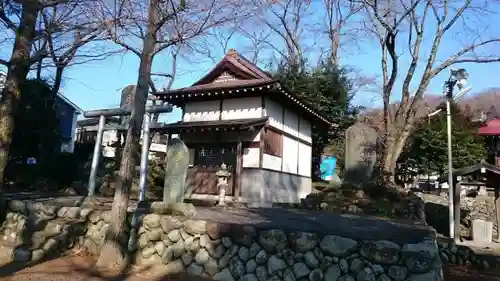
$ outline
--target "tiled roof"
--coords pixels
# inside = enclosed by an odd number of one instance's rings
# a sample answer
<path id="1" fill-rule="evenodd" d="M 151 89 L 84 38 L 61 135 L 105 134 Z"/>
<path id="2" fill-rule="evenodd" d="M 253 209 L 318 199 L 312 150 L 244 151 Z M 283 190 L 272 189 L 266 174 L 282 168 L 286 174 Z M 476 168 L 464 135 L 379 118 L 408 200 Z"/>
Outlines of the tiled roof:
<path id="1" fill-rule="evenodd" d="M 323 122 L 329 125 L 334 125 L 328 118 L 318 113 L 318 109 L 313 105 L 309 104 L 283 85 L 280 81 L 272 78 L 270 74 L 260 68 L 242 56 L 232 48 L 207 74 L 197 81 L 191 86 L 157 93 L 156 96 L 165 101 L 177 105 L 189 100 L 204 99 L 220 99 L 231 96 L 237 96 L 254 95 L 262 91 L 267 91 L 271 96 L 275 95 L 297 105 L 306 113 Z"/>

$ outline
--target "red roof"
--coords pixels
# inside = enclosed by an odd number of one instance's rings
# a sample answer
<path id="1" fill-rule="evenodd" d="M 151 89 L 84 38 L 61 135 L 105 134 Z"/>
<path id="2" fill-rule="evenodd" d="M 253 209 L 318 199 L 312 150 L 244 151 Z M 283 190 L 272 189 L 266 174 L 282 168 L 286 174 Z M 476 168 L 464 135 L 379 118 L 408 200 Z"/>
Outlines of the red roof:
<path id="1" fill-rule="evenodd" d="M 479 128 L 478 133 L 479 135 L 486 136 L 500 136 L 500 119 L 494 119 L 489 121 L 488 121 L 485 126 Z"/>

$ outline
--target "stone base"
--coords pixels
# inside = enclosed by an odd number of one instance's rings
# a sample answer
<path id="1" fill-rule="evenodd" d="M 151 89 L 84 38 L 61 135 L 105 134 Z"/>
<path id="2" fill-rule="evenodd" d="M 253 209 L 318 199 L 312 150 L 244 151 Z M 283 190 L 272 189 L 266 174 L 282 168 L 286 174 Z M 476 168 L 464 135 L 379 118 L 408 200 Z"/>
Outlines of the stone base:
<path id="1" fill-rule="evenodd" d="M 136 212 L 130 213 L 125 231 L 129 234 L 128 250 L 136 266 L 159 267 L 169 274 L 181 273 L 220 280 L 345 280 L 411 280 L 441 281 L 441 261 L 434 236 L 422 237 L 422 241 L 413 243 L 397 243 L 385 240 L 373 241 L 373 236 L 362 240 L 326 233 L 319 233 L 263 227 L 258 224 L 247 224 L 242 217 L 232 222 L 223 222 L 154 213 L 143 214 L 140 208 Z M 78 207 L 51 207 L 41 203 L 30 205 L 18 200 L 9 211 L 0 231 L 2 240 L 11 240 L 16 247 L 3 251 L 13 260 L 27 262 L 40 260 L 47 256 L 73 248 L 84 249 L 92 254 L 97 254 L 104 242 L 104 238 L 111 219 L 110 212 Z M 150 211 L 163 210 L 181 210 L 184 214 L 193 210 L 191 204 L 164 206 L 160 201 L 150 205 Z M 29 236 L 19 236 L 29 229 L 35 231 Z M 28 222 L 45 221 L 32 228 Z"/>

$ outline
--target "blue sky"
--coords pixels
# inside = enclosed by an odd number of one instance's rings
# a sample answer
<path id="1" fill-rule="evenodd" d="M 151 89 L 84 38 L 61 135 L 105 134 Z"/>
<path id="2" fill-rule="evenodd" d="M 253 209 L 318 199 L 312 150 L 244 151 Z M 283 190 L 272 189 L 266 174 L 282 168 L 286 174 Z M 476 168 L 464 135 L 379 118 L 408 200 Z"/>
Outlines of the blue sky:
<path id="1" fill-rule="evenodd" d="M 129 53 L 113 56 L 101 61 L 92 62 L 82 65 L 75 65 L 66 70 L 61 92 L 71 100 L 85 110 L 114 107 L 118 106 L 121 89 L 127 85 L 137 83 L 138 58 L 133 54 Z M 359 44 L 357 49 L 341 56 L 341 63 L 360 70 L 364 75 L 379 76 L 381 72 L 380 63 L 380 49 L 376 44 L 367 40 Z M 470 74 L 469 84 L 473 86 L 471 95 L 489 88 L 500 87 L 500 82 L 497 71 L 500 71 L 500 64 L 469 64 L 461 66 L 466 68 Z M 173 88 L 188 86 L 199 78 L 213 66 L 214 62 L 196 55 L 188 61 L 181 59 L 179 63 L 179 70 Z M 380 94 L 362 91 L 357 94 L 354 103 L 361 105 L 371 107 L 380 105 Z M 440 57 L 443 58 L 461 46 L 455 38 L 447 37 L 441 45 L 440 50 Z M 444 81 L 450 72 L 446 70 L 435 78 L 428 89 L 429 93 L 440 93 Z M 170 62 L 167 55 L 156 57 L 153 66 L 155 72 L 168 72 L 170 68 Z M 244 38 L 235 37 L 228 43 L 228 48 L 234 48 L 239 51 L 248 49 L 248 43 Z M 180 112 L 176 111 L 165 118 L 169 121 L 176 121 L 180 116 Z M 0 52 L 0 57 L 5 58 L 11 52 L 4 47 Z M 222 58 L 224 50 L 214 50 L 214 57 Z M 488 29 L 487 33 L 496 33 L 499 28 L 492 25 L 492 30 Z M 402 54 L 400 61 L 410 61 L 406 54 Z M 407 66 L 402 62 L 400 72 L 405 73 Z M 398 99 L 400 93 L 396 89 L 392 99 Z M 488 22 L 493 22 L 494 15 L 489 19 L 483 19 Z M 262 61 L 263 65 L 269 61 Z M 395 86 L 400 87 L 400 82 Z M 310 54 L 313 58 L 316 54 Z M 317 38 L 313 40 L 321 40 Z"/>
<path id="2" fill-rule="evenodd" d="M 66 71 L 62 91 L 68 98 L 85 110 L 119 106 L 120 91 L 125 85 L 135 84 L 137 79 L 138 61 L 137 57 L 132 54 L 109 57 L 105 60 L 72 67 Z M 364 44 L 356 54 L 343 57 L 341 61 L 360 70 L 363 74 L 379 76 L 381 72 L 379 50 L 374 44 Z M 472 95 L 483 90 L 490 88 L 500 87 L 500 82 L 497 71 L 500 71 L 500 64 L 468 64 L 464 66 L 470 74 L 469 82 L 473 87 Z M 184 87 L 190 85 L 213 67 L 214 63 L 210 59 L 196 63 L 181 61 L 179 65 L 180 73 L 176 79 L 173 88 Z M 375 93 L 360 91 L 353 102 L 365 106 L 372 107 L 380 104 L 380 96 Z M 444 81 L 448 78 L 449 71 L 444 71 L 435 78 L 427 90 L 432 93 L 440 93 Z M 155 71 L 168 71 L 171 63 L 160 55 L 155 61 L 154 66 Z M 180 112 L 176 111 L 168 119 L 172 121 L 180 118 Z M 453 43 L 444 43 L 441 48 L 445 50 L 454 48 Z M 244 46 L 235 43 L 228 46 L 237 49 L 244 49 Z M 397 99 L 398 94 L 395 90 L 393 99 Z M 218 57 L 222 58 L 224 52 L 220 52 Z M 409 60 L 403 56 L 402 60 Z M 448 48 L 448 44 L 453 45 Z"/>

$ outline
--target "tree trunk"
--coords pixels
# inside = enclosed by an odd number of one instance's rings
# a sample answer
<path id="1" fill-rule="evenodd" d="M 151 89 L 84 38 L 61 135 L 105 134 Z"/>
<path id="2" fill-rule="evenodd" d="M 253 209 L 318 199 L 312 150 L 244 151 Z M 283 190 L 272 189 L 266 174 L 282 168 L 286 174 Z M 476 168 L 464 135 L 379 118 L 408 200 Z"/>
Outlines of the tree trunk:
<path id="1" fill-rule="evenodd" d="M 57 66 L 59 67 L 56 68 L 55 81 L 54 79 L 54 84 L 52 88 L 52 91 L 55 97 L 58 93 L 61 85 L 63 72 L 64 71 L 64 67 Z"/>
<path id="2" fill-rule="evenodd" d="M 132 111 L 122 156 L 119 174 L 115 182 L 115 193 L 112 206 L 110 224 L 106 234 L 105 242 L 101 250 L 97 264 L 98 266 L 123 271 L 130 265 L 127 250 L 128 235 L 125 230 L 127 221 L 127 211 L 131 187 L 133 180 L 136 156 L 135 155 L 139 149 L 140 137 L 149 87 L 149 82 L 154 50 L 156 43 L 155 24 L 154 17 L 159 0 L 151 0 L 149 5 L 148 14 L 148 26 L 147 33 L 143 40 L 143 47 L 140 62 L 137 86 L 134 95 Z"/>
<path id="3" fill-rule="evenodd" d="M 403 129 L 391 128 L 389 132 L 383 145 L 381 160 L 381 176 L 382 184 L 388 187 L 395 187 L 396 165 L 399 158 L 403 150 L 405 144 L 409 136 L 410 130 L 412 124 L 407 123 Z"/>
<path id="4" fill-rule="evenodd" d="M 396 155 L 394 141 L 388 138 L 383 145 L 385 145 L 382 151 L 380 167 L 381 171 L 381 180 L 383 185 L 393 185 L 395 182 L 395 174 L 396 160 L 399 155 Z"/>
<path id="5" fill-rule="evenodd" d="M 11 58 L 5 83 L 2 93 L 0 109 L 0 199 L 3 199 L 4 183 L 3 178 L 5 168 L 8 162 L 9 149 L 12 139 L 12 135 L 14 128 L 14 115 L 18 108 L 21 95 L 21 86 L 25 83 L 27 75 L 29 71 L 31 46 L 33 41 L 38 9 L 36 5 L 32 4 L 23 4 L 20 22 L 17 30 Z"/>

